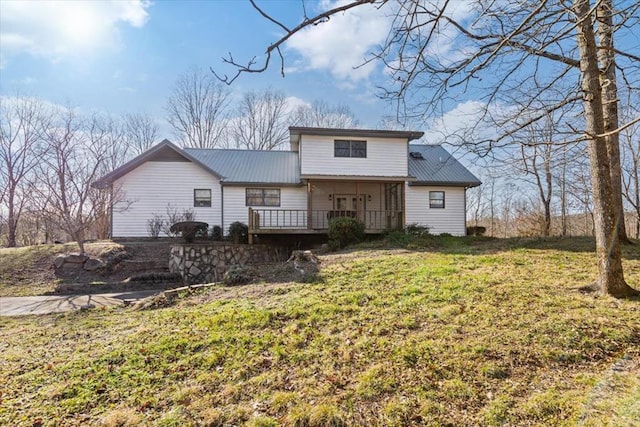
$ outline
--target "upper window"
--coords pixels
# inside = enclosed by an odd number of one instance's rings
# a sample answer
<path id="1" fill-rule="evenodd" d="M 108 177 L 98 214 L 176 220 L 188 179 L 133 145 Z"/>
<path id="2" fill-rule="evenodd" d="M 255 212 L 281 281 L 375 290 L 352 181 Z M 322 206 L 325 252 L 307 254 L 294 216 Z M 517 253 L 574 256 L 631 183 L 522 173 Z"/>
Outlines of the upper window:
<path id="1" fill-rule="evenodd" d="M 211 194 L 211 189 L 194 189 L 194 207 L 211 207 L 211 203 L 212 199 Z"/>
<path id="2" fill-rule="evenodd" d="M 264 188 L 246 188 L 246 206 L 280 206 L 280 189 Z"/>
<path id="3" fill-rule="evenodd" d="M 445 208 L 445 192 L 443 191 L 430 191 L 429 194 L 429 204 L 430 208 Z"/>
<path id="4" fill-rule="evenodd" d="M 334 157 L 343 157 L 366 158 L 367 156 L 367 148 L 366 141 L 346 140 L 334 140 Z"/>

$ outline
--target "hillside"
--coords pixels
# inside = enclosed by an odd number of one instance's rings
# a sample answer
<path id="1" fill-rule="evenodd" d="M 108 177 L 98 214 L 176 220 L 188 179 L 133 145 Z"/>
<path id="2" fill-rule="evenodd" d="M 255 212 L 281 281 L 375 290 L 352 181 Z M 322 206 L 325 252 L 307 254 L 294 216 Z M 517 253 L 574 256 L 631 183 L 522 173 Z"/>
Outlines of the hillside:
<path id="1" fill-rule="evenodd" d="M 107 269 L 91 272 L 75 269 L 54 269 L 53 262 L 59 254 L 78 252 L 76 243 L 42 245 L 14 248 L 0 248 L 0 297 L 9 296 L 45 295 L 55 293 L 60 284 L 94 284 L 96 288 L 108 289 L 110 284 L 116 284 L 141 274 L 152 272 L 167 272 L 170 241 L 166 240 L 116 243 L 111 241 L 99 241 L 85 244 L 87 255 L 107 261 L 116 258 L 116 262 Z"/>
<path id="2" fill-rule="evenodd" d="M 122 308 L 37 317 L 0 319 L 2 405 L 0 409 L 0 425 L 211 426 L 236 425 L 269 426 L 546 425 L 633 426 L 640 420 L 640 302 L 581 294 L 577 289 L 595 276 L 595 265 L 590 240 L 510 240 L 434 238 L 425 240 L 372 243 L 353 251 L 322 256 L 322 269 L 315 283 L 260 283 L 187 296 L 171 307 L 145 311 Z M 640 288 L 640 245 L 624 248 L 627 280 Z M 389 243 L 404 247 L 389 250 Z"/>

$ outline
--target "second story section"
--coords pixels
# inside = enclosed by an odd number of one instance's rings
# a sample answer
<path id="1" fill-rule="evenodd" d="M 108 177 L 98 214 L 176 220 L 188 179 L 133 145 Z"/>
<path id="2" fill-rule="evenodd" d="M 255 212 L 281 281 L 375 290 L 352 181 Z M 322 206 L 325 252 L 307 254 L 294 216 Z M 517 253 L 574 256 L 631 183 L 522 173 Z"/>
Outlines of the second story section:
<path id="1" fill-rule="evenodd" d="M 301 178 L 360 177 L 380 177 L 404 179 L 408 178 L 408 161 L 409 141 L 422 138 L 423 132 L 355 129 L 340 129 L 297 127 L 290 127 L 291 149 L 299 152 L 301 172 Z"/>

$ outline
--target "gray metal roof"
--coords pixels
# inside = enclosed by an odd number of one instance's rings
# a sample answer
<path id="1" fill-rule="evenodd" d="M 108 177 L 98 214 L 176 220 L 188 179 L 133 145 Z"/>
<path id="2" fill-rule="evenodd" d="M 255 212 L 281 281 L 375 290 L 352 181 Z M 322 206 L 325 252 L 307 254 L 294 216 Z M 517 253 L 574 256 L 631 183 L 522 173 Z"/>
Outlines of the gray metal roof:
<path id="1" fill-rule="evenodd" d="M 433 185 L 474 187 L 481 184 L 480 180 L 476 177 L 468 170 L 440 145 L 431 145 L 409 144 L 409 152 L 416 152 L 422 154 L 423 159 L 419 159 L 413 158 L 410 154 L 408 162 L 409 175 L 417 179 L 409 185 Z"/>
<path id="2" fill-rule="evenodd" d="M 245 184 L 243 183 L 297 185 L 301 184 L 298 153 L 289 151 L 266 151 L 231 149 L 207 149 L 186 148 L 182 150 L 222 177 L 222 182 L 228 184 Z"/>

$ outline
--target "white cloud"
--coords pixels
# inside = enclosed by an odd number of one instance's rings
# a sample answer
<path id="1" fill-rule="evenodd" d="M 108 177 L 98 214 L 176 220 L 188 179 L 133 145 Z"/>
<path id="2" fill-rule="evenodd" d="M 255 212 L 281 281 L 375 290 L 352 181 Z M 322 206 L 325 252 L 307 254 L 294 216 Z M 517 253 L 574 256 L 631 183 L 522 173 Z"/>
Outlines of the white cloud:
<path id="1" fill-rule="evenodd" d="M 147 0 L 75 1 L 25 1 L 2 0 L 0 4 L 0 48 L 2 54 L 2 63 L 6 65 L 9 57 L 25 53 L 33 56 L 44 57 L 54 61 L 70 55 L 84 55 L 100 49 L 117 47 L 119 40 L 118 25 L 125 24 L 137 27 L 143 26 L 148 18 L 147 10 L 151 3 Z"/>
<path id="2" fill-rule="evenodd" d="M 295 70 L 303 68 L 314 70 L 328 71 L 336 78 L 350 85 L 359 82 L 368 78 L 376 67 L 376 62 L 364 63 L 373 48 L 384 41 L 389 31 L 391 23 L 391 17 L 387 16 L 373 5 L 366 4 L 334 16 L 328 21 L 309 28 L 293 36 L 287 43 L 287 48 L 292 49 L 303 57 L 303 65 L 296 64 Z M 319 3 L 320 10 L 328 10 L 346 2 L 342 1 L 335 2 L 324 0 Z"/>
<path id="3" fill-rule="evenodd" d="M 486 103 L 480 101 L 470 100 L 458 104 L 452 109 L 446 112 L 441 116 L 428 122 L 423 140 L 428 143 L 447 143 L 455 145 L 464 144 L 472 144 L 476 142 L 488 139 L 495 138 L 498 132 L 496 125 L 485 119 L 484 116 L 487 111 L 491 114 L 503 109 L 497 106 L 490 106 L 488 108 Z"/>

